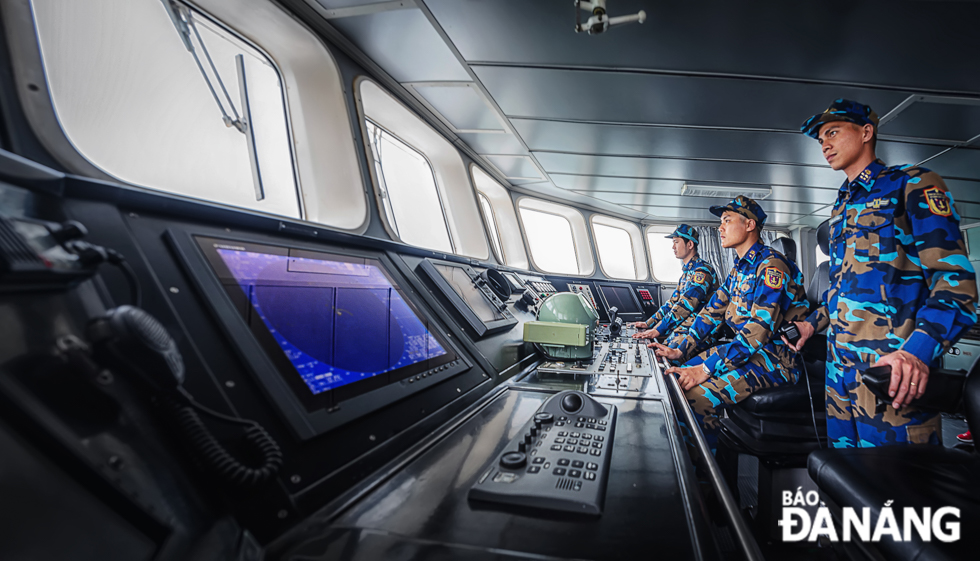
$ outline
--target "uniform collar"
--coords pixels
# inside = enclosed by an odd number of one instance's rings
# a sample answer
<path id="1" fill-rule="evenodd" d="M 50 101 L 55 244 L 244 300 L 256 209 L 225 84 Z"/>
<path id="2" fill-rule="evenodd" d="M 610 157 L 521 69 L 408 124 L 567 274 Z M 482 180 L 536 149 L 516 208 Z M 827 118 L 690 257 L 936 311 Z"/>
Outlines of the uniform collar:
<path id="1" fill-rule="evenodd" d="M 850 182 L 845 181 L 840 190 L 842 193 L 848 191 L 853 192 L 857 186 L 863 187 L 866 191 L 870 190 L 880 172 L 887 166 L 881 159 L 876 159 L 871 163 L 856 177 L 854 181 Z"/>
<path id="2" fill-rule="evenodd" d="M 765 247 L 760 240 L 755 243 L 749 250 L 744 257 L 740 258 L 739 262 L 744 262 L 750 264 L 757 260 Z"/>
<path id="3" fill-rule="evenodd" d="M 682 267 L 682 272 L 688 272 L 694 269 L 698 264 L 701 260 L 697 255 Z"/>

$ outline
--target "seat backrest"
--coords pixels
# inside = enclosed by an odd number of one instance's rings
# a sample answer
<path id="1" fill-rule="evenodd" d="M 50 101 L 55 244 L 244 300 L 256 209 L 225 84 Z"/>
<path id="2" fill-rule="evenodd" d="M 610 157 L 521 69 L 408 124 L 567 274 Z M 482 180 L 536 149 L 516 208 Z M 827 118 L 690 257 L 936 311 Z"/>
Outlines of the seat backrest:
<path id="1" fill-rule="evenodd" d="M 793 239 L 786 237 L 780 237 L 772 242 L 771 247 L 782 254 L 789 260 L 795 264 L 798 263 L 797 258 L 797 248 L 796 243 Z"/>
<path id="2" fill-rule="evenodd" d="M 817 268 L 809 284 L 806 289 L 806 296 L 811 305 L 811 309 L 819 305 L 825 291 L 829 289 L 829 262 L 824 260 Z"/>
<path id="3" fill-rule="evenodd" d="M 825 255 L 829 255 L 829 226 L 830 218 L 820 224 L 817 229 L 817 241 L 818 247 L 822 250 Z"/>

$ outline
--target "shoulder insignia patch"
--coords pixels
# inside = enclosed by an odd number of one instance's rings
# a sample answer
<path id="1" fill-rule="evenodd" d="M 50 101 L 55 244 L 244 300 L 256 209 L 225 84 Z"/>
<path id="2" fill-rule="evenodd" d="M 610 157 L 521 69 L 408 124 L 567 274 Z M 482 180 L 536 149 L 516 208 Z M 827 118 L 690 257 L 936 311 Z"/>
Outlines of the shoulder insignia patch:
<path id="1" fill-rule="evenodd" d="M 933 187 L 923 191 L 930 211 L 937 216 L 950 216 L 952 211 L 949 199 L 945 192 L 938 187 Z"/>
<path id="2" fill-rule="evenodd" d="M 763 277 L 764 283 L 767 287 L 774 289 L 782 289 L 784 282 L 784 275 L 779 269 L 772 267 L 765 269 Z"/>
<path id="3" fill-rule="evenodd" d="M 692 281 L 692 282 L 696 284 L 700 284 L 704 282 L 705 278 L 705 272 L 703 271 L 696 271 L 693 276 Z"/>

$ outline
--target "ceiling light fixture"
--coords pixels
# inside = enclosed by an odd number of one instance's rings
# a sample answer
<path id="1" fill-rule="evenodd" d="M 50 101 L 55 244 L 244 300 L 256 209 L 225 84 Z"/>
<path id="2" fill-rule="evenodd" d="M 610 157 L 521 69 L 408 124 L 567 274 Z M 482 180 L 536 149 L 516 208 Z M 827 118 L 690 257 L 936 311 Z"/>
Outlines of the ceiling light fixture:
<path id="1" fill-rule="evenodd" d="M 690 196 L 714 198 L 733 199 L 740 195 L 744 195 L 756 200 L 761 200 L 766 198 L 772 194 L 772 187 L 723 186 L 692 184 L 684 183 L 681 190 L 681 196 Z"/>

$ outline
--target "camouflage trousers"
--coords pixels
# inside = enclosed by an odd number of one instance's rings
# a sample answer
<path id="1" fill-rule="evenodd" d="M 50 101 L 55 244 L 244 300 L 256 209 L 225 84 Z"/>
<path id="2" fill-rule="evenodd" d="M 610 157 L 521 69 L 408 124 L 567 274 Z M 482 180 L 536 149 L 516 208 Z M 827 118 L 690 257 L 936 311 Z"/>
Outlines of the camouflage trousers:
<path id="1" fill-rule="evenodd" d="M 855 369 L 833 362 L 827 362 L 826 393 L 827 421 L 827 436 L 830 447 L 839 448 L 860 448 L 887 445 L 916 444 L 940 444 L 940 414 L 922 411 L 908 405 L 897 411 L 890 404 L 878 406 L 876 398 L 866 386 L 859 381 L 859 372 Z"/>
<path id="2" fill-rule="evenodd" d="M 684 392 L 697 422 L 701 427 L 706 441 L 713 452 L 716 448 L 720 425 L 719 417 L 723 409 L 744 399 L 757 390 L 782 384 L 787 382 L 778 371 L 770 371 L 763 367 L 750 361 L 737 370 L 728 372 L 718 377 L 713 376 L 703 383 Z M 688 361 L 684 366 L 695 366 L 703 363 L 704 359 L 699 355 Z"/>

